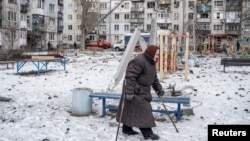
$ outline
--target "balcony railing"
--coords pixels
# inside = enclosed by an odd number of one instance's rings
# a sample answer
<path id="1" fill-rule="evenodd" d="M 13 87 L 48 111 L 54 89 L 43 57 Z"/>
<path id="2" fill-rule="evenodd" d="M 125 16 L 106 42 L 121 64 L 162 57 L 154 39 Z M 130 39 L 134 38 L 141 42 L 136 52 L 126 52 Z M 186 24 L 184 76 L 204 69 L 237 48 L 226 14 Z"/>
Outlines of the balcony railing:
<path id="1" fill-rule="evenodd" d="M 143 23 L 144 21 L 143 17 L 142 19 L 130 19 L 130 22 L 133 23 Z"/>
<path id="2" fill-rule="evenodd" d="M 133 12 L 143 12 L 144 10 L 144 8 L 143 7 L 139 8 L 136 7 L 132 7 L 131 10 Z"/>
<path id="3" fill-rule="evenodd" d="M 238 35 L 238 31 L 231 30 L 227 30 L 226 29 L 225 34 L 234 35 Z"/>
<path id="4" fill-rule="evenodd" d="M 196 34 L 199 34 L 204 35 L 211 34 L 211 30 L 201 30 L 197 29 L 196 32 Z"/>
<path id="5" fill-rule="evenodd" d="M 45 30 L 45 25 L 43 24 L 32 24 L 32 29 L 35 30 Z"/>
<path id="6" fill-rule="evenodd" d="M 197 6 L 197 12 L 200 13 L 210 13 L 212 8 L 211 5 L 206 5 L 204 6 Z"/>
<path id="7" fill-rule="evenodd" d="M 226 11 L 241 11 L 242 9 L 242 7 L 240 6 L 226 6 Z"/>

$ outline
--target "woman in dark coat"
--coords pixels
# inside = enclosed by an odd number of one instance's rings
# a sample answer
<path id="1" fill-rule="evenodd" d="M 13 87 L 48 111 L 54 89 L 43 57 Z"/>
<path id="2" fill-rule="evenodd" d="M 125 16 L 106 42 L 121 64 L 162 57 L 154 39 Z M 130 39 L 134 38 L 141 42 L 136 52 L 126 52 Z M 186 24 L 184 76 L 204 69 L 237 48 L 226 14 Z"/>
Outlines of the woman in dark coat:
<path id="1" fill-rule="evenodd" d="M 152 45 L 147 47 L 145 52 L 139 55 L 133 59 L 129 62 L 127 68 L 123 85 L 123 93 L 121 97 L 117 115 L 116 117 L 117 121 L 123 123 L 123 127 L 122 129 L 123 133 L 130 135 L 139 134 L 131 128 L 133 127 L 138 127 L 142 133 L 145 139 L 150 139 L 155 140 L 159 139 L 159 135 L 153 134 L 152 127 L 156 126 L 153 114 L 152 113 L 152 108 L 150 103 L 152 100 L 152 96 L 150 91 L 151 87 L 154 89 L 159 96 L 163 96 L 164 92 L 157 76 L 156 67 L 156 62 L 159 56 L 159 47 Z M 120 114 L 122 116 L 120 119 Z"/>

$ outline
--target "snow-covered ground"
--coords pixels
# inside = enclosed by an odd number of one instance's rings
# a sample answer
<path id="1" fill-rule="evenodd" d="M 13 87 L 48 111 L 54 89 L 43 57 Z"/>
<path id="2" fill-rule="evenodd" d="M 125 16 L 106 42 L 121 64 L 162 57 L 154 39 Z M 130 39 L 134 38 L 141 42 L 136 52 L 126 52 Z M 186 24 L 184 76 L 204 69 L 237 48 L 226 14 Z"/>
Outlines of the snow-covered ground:
<path id="1" fill-rule="evenodd" d="M 96 92 L 109 92 L 108 88 L 119 65 L 122 54 L 122 52 L 115 52 L 107 51 L 105 52 L 98 52 L 94 55 L 90 52 L 78 53 L 77 56 L 67 57 L 66 71 L 64 71 L 62 66 L 58 63 L 50 63 L 48 67 L 49 71 L 42 72 L 40 76 L 36 76 L 36 68 L 32 63 L 28 63 L 21 69 L 19 74 L 16 74 L 16 69 L 6 69 L 6 65 L 0 65 L 0 97 L 11 98 L 9 102 L 0 101 L 0 141 L 106 141 L 115 140 L 118 124 L 115 119 L 115 113 L 109 113 L 106 117 L 101 117 L 101 100 L 93 99 L 92 112 L 89 116 L 71 116 L 73 88 L 89 88 Z M 161 83 L 165 89 L 172 81 L 176 82 L 176 89 L 180 90 L 186 87 L 191 87 L 196 90 L 186 94 L 190 96 L 190 104 L 182 107 L 184 109 L 191 109 L 194 115 L 183 115 L 180 121 L 174 123 L 180 132 L 177 133 L 169 118 L 166 114 L 154 113 L 156 120 L 157 127 L 153 128 L 153 131 L 160 136 L 160 141 L 207 141 L 207 133 L 208 125 L 221 124 L 250 124 L 250 84 L 250 74 L 249 67 L 226 67 L 226 73 L 223 72 L 223 67 L 220 62 L 222 54 L 216 54 L 203 57 L 195 57 L 197 67 L 189 67 L 188 81 L 184 80 L 183 70 L 172 74 L 168 74 L 166 79 Z M 131 136 L 123 135 L 120 129 L 118 136 L 118 141 L 134 141 L 143 140 L 142 134 Z M 163 109 L 161 103 L 152 103 L 153 108 Z M 113 91 L 121 93 L 121 81 Z M 174 109 L 176 105 L 165 103 L 169 110 Z M 118 100 L 110 100 L 109 103 L 118 103 Z M 175 117 L 171 115 L 174 121 L 176 121 Z M 135 131 L 139 131 L 137 127 Z"/>

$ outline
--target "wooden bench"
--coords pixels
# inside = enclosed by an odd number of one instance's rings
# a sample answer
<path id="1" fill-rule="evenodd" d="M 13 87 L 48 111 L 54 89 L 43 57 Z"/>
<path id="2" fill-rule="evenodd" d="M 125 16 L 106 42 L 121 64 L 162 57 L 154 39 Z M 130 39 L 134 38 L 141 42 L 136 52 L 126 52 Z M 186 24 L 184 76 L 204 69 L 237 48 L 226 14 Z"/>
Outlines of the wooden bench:
<path id="1" fill-rule="evenodd" d="M 221 58 L 221 65 L 224 65 L 224 67 L 223 71 L 225 72 L 225 67 L 232 66 L 250 66 L 250 58 Z"/>
<path id="2" fill-rule="evenodd" d="M 14 69 L 14 65 L 15 61 L 11 60 L 8 59 L 8 57 L 7 53 L 1 53 L 0 56 L 0 64 L 7 64 L 7 70 L 8 68 L 9 70 L 9 66 L 8 65 L 11 64 L 12 64 L 12 69 Z"/>
<path id="3" fill-rule="evenodd" d="M 162 102 L 167 103 L 176 103 L 177 105 L 177 106 L 176 110 L 171 111 L 167 111 L 169 114 L 174 113 L 178 121 L 179 120 L 181 119 L 181 104 L 189 104 L 190 102 L 190 97 L 186 96 L 175 96 L 177 97 L 169 96 L 163 96 L 162 98 Z M 94 98 L 102 99 L 102 116 L 105 116 L 106 114 L 106 109 L 117 110 L 118 106 L 108 105 L 106 103 L 106 99 L 120 99 L 121 95 L 122 94 L 108 93 L 91 93 L 89 96 L 89 97 Z M 153 99 L 152 102 L 161 102 L 157 95 L 153 95 Z M 166 112 L 165 110 L 154 110 L 153 108 L 153 112 L 167 113 Z"/>

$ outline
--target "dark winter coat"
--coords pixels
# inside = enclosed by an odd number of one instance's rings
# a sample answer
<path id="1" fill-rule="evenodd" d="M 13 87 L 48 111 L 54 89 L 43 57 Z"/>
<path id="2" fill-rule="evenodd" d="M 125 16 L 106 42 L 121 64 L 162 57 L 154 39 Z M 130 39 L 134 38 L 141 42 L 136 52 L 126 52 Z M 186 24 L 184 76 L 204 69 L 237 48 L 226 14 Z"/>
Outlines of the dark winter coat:
<path id="1" fill-rule="evenodd" d="M 156 67 L 154 60 L 150 56 L 149 54 L 145 53 L 139 55 L 135 58 L 130 61 L 127 68 L 123 85 L 123 90 L 118 109 L 117 117 L 116 118 L 118 122 L 120 121 L 120 117 L 122 109 L 122 105 L 123 101 L 124 100 L 124 104 L 121 122 L 122 123 L 128 126 L 132 127 L 147 128 L 154 127 L 156 126 L 154 118 L 152 112 L 152 108 L 150 103 L 152 100 L 152 96 L 150 92 L 151 87 L 151 85 L 156 92 L 159 87 L 161 87 L 161 85 L 157 76 Z M 123 98 L 125 93 L 134 93 L 135 95 L 134 100 L 130 101 Z"/>

